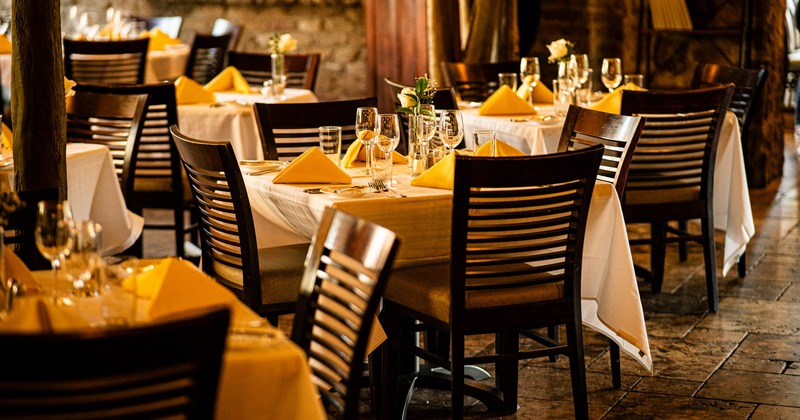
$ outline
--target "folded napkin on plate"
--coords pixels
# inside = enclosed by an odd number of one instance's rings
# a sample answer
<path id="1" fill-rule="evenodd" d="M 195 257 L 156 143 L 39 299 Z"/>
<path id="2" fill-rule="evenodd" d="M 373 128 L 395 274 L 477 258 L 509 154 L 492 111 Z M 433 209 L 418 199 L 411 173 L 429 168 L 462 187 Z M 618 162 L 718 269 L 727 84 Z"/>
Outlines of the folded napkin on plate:
<path id="1" fill-rule="evenodd" d="M 12 46 L 11 42 L 6 36 L 2 35 L 0 35 L 0 54 L 10 54 L 12 51 Z"/>
<path id="2" fill-rule="evenodd" d="M 589 107 L 591 109 L 604 112 L 616 114 L 620 114 L 621 108 L 622 90 L 647 90 L 632 83 L 628 83 L 617 88 L 611 93 L 607 95 L 602 99 Z"/>
<path id="3" fill-rule="evenodd" d="M 487 116 L 492 115 L 532 115 L 536 114 L 536 110 L 532 106 L 522 99 L 510 88 L 506 85 L 503 85 L 488 98 L 484 102 L 480 107 L 478 111 L 479 115 Z"/>
<path id="4" fill-rule="evenodd" d="M 210 92 L 228 92 L 232 91 L 246 94 L 252 92 L 249 84 L 235 67 L 231 66 L 228 66 L 204 86 L 205 89 Z"/>
<path id="5" fill-rule="evenodd" d="M 366 162 L 366 149 L 361 139 L 356 139 L 348 148 L 342 160 L 342 166 L 345 168 L 351 168 L 355 166 L 355 162 Z M 392 156 L 393 162 L 398 164 L 407 163 L 408 161 L 406 157 L 395 151 L 393 151 Z"/>
<path id="6" fill-rule="evenodd" d="M 22 260 L 19 258 L 9 246 L 4 246 L 5 256 L 5 279 L 14 278 L 22 284 L 27 292 L 37 291 L 41 290 L 41 284 L 36 279 L 32 273 Z"/>
<path id="7" fill-rule="evenodd" d="M 447 189 L 453 190 L 454 181 L 455 159 L 456 151 L 447 155 L 433 166 L 422 173 L 411 181 L 411 185 Z"/>
<path id="8" fill-rule="evenodd" d="M 0 321 L 0 333 L 45 333 L 55 332 L 60 333 L 90 328 L 90 322 L 78 315 L 75 306 L 67 306 L 59 305 L 44 297 L 28 296 L 14 299 L 14 308 L 3 321 Z"/>
<path id="9" fill-rule="evenodd" d="M 525 154 L 515 148 L 500 140 L 496 138 L 495 143 L 495 157 L 503 157 L 526 156 Z M 478 148 L 475 152 L 475 156 L 486 157 L 491 156 L 491 141 Z"/>
<path id="10" fill-rule="evenodd" d="M 542 82 L 537 82 L 533 89 L 533 103 L 541 103 L 552 104 L 554 99 L 552 91 Z M 526 102 L 530 93 L 529 85 L 534 76 L 526 76 L 521 86 L 517 90 L 517 95 Z"/>
<path id="11" fill-rule="evenodd" d="M 348 184 L 352 182 L 352 178 L 348 175 L 326 156 L 316 147 L 312 147 L 296 158 L 290 163 L 273 179 L 273 183 L 296 184 Z"/>
<path id="12" fill-rule="evenodd" d="M 4 123 L 2 123 L 2 147 L 5 149 L 13 149 L 13 133 L 9 127 Z"/>
<path id="13" fill-rule="evenodd" d="M 167 45 L 176 45 L 181 43 L 180 39 L 173 38 L 168 35 L 162 31 L 158 28 L 153 28 L 147 33 L 150 39 L 149 44 L 149 50 L 152 51 L 160 50 L 164 50 Z"/>
<path id="14" fill-rule="evenodd" d="M 210 103 L 216 102 L 215 94 L 206 90 L 197 82 L 185 76 L 180 76 L 175 82 L 176 98 L 177 104 L 187 104 Z"/>

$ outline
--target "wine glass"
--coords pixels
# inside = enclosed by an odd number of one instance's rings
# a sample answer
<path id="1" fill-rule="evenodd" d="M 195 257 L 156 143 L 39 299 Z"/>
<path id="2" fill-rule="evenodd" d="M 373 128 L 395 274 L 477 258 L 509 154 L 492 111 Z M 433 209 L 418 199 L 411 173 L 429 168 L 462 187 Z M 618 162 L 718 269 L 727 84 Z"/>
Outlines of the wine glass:
<path id="1" fill-rule="evenodd" d="M 423 159 L 427 156 L 428 145 L 430 141 L 436 133 L 436 119 L 435 108 L 433 104 L 421 104 L 419 114 L 417 115 L 416 132 L 421 148 L 420 153 Z"/>
<path id="2" fill-rule="evenodd" d="M 570 60 L 560 64 L 558 70 L 558 77 L 559 89 L 565 89 L 570 92 L 573 92 L 577 84 L 579 78 L 578 75 L 577 64 L 573 56 Z"/>
<path id="3" fill-rule="evenodd" d="M 50 260 L 53 271 L 53 294 L 54 300 L 59 301 L 58 269 L 61 265 L 61 261 L 65 253 L 70 249 L 72 240 L 71 233 L 74 226 L 71 209 L 67 201 L 46 200 L 38 203 L 37 220 L 34 235 L 37 248 L 44 257 Z"/>
<path id="4" fill-rule="evenodd" d="M 621 60 L 618 58 L 604 58 L 601 71 L 601 78 L 604 85 L 608 88 L 610 93 L 619 85 L 622 80 L 622 75 Z"/>
<path id="5" fill-rule="evenodd" d="M 527 87 L 529 91 L 528 99 L 529 103 L 533 103 L 533 90 L 540 80 L 540 71 L 539 62 L 537 57 L 522 57 L 520 65 L 520 74 L 522 81 Z"/>
<path id="6" fill-rule="evenodd" d="M 392 176 L 392 154 L 399 143 L 401 131 L 401 126 L 397 114 L 379 114 L 377 120 L 375 135 L 373 142 L 384 154 L 386 161 L 386 167 L 388 170 L 388 186 L 393 183 Z"/>
<path id="7" fill-rule="evenodd" d="M 372 156 L 373 138 L 375 134 L 378 112 L 377 107 L 358 107 L 356 113 L 355 129 L 357 136 L 357 138 L 360 139 L 366 148 L 366 169 L 362 172 L 370 175 L 372 166 L 371 163 Z"/>
<path id="8" fill-rule="evenodd" d="M 576 86 L 582 86 L 588 80 L 590 67 L 588 54 L 574 54 L 571 59 L 575 62 L 575 69 L 577 78 L 575 82 Z"/>
<path id="9" fill-rule="evenodd" d="M 448 154 L 452 153 L 454 148 L 461 142 L 464 136 L 464 125 L 462 116 L 460 110 L 443 110 L 441 116 L 440 137 L 442 141 L 448 149 L 447 155 Z"/>

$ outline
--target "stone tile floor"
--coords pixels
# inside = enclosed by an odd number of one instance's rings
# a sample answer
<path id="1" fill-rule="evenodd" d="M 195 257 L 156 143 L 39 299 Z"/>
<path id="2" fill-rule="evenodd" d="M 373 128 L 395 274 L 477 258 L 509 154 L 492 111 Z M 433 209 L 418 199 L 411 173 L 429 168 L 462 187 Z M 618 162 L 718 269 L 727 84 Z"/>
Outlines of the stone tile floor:
<path id="1" fill-rule="evenodd" d="M 757 234 L 747 249 L 748 272 L 744 279 L 737 278 L 735 271 L 719 279 L 720 309 L 717 314 L 707 313 L 701 251 L 699 245 L 690 249 L 690 259 L 684 263 L 679 263 L 675 247 L 667 252 L 667 269 L 662 294 L 652 294 L 646 284 L 640 285 L 655 370 L 651 375 L 625 354 L 622 361 L 623 383 L 620 390 L 611 388 L 607 340 L 589 329 L 584 330 L 590 417 L 599 419 L 630 418 L 687 419 L 800 419 L 800 228 L 799 165 L 791 133 L 787 131 L 784 176 L 764 189 L 750 191 Z M 570 418 L 573 414 L 568 365 L 564 357 L 554 363 L 540 359 L 520 363 L 519 411 L 509 419 Z M 449 393 L 421 390 L 416 393 L 409 409 L 410 418 L 431 419 L 448 418 Z M 145 256 L 170 255 L 171 237 L 153 230 L 145 234 Z M 490 352 L 495 349 L 492 337 L 476 337 L 468 341 L 468 347 L 475 352 Z M 487 411 L 482 404 L 468 400 L 467 414 L 468 418 L 494 418 L 498 415 Z M 633 249 L 636 263 L 648 266 L 647 248 Z M 280 326 L 288 331 L 291 324 L 287 318 Z M 725 237 L 718 232 L 717 243 L 721 244 Z"/>

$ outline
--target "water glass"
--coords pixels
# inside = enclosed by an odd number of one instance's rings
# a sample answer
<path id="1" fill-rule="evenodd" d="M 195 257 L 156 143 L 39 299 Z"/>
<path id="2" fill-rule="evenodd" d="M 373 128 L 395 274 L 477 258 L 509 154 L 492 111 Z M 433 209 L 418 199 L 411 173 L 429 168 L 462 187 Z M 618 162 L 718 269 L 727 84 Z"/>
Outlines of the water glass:
<path id="1" fill-rule="evenodd" d="M 135 324 L 136 319 L 138 302 L 137 291 L 138 287 L 137 282 L 139 261 L 136 257 L 130 256 L 107 257 L 102 262 L 103 285 L 101 291 L 102 306 L 101 310 L 103 319 L 107 326 L 123 327 Z"/>
<path id="2" fill-rule="evenodd" d="M 539 62 L 537 57 L 522 57 L 520 64 L 520 74 L 523 84 L 527 85 L 528 91 L 528 100 L 530 104 L 533 104 L 533 90 L 540 80 L 540 69 Z"/>
<path id="3" fill-rule="evenodd" d="M 371 169 L 372 153 L 372 141 L 375 134 L 377 121 L 378 109 L 375 107 L 359 107 L 356 111 L 355 129 L 357 138 L 361 140 L 365 147 L 366 155 L 366 169 L 365 173 L 369 174 Z"/>
<path id="4" fill-rule="evenodd" d="M 517 83 L 518 77 L 516 73 L 506 72 L 498 73 L 499 87 L 506 85 L 513 90 L 516 91 L 517 87 Z"/>
<path id="5" fill-rule="evenodd" d="M 561 87 L 560 80 L 553 80 L 554 113 L 557 117 L 562 117 L 566 116 L 570 104 L 572 104 L 574 99 L 574 91 L 570 89 Z"/>
<path id="6" fill-rule="evenodd" d="M 320 148 L 322 152 L 338 166 L 340 164 L 341 150 L 342 128 L 339 126 L 320 126 L 319 130 Z"/>
<path id="7" fill-rule="evenodd" d="M 644 88 L 644 76 L 641 74 L 628 74 L 624 75 L 624 83 L 626 86 L 629 82 L 641 88 Z"/>
<path id="8" fill-rule="evenodd" d="M 370 152 L 372 155 L 370 159 L 372 163 L 370 174 L 373 181 L 383 182 L 383 184 L 388 186 L 390 185 L 391 167 L 391 159 L 386 159 L 387 153 L 382 150 L 378 147 L 372 147 Z"/>
<path id="9" fill-rule="evenodd" d="M 473 145 L 476 155 L 478 149 L 485 144 L 490 143 L 491 145 L 491 156 L 494 157 L 496 156 L 496 151 L 495 132 L 492 130 L 475 130 L 473 133 Z"/>
<path id="10" fill-rule="evenodd" d="M 578 86 L 576 93 L 576 101 L 578 105 L 583 106 L 588 106 L 591 102 L 591 96 L 593 88 L 593 70 L 591 69 L 586 70 L 587 76 L 585 80 Z"/>
<path id="11" fill-rule="evenodd" d="M 99 296 L 101 284 L 99 269 L 101 260 L 100 251 L 100 225 L 90 220 L 75 222 L 71 233 L 72 239 L 70 248 L 65 254 L 65 264 L 67 279 L 71 287 L 72 294 L 79 297 Z"/>

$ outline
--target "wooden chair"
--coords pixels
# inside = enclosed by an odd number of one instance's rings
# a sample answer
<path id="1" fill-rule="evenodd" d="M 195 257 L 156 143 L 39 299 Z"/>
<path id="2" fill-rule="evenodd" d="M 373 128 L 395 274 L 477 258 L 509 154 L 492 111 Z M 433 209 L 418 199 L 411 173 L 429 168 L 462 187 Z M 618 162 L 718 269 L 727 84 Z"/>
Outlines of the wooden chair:
<path id="1" fill-rule="evenodd" d="M 205 141 L 191 138 L 181 133 L 175 125 L 170 128 L 186 172 L 200 218 L 200 238 L 202 254 L 202 270 L 234 293 L 249 307 L 276 325 L 279 315 L 294 312 L 305 259 L 309 244 L 304 244 L 258 249 L 251 207 L 236 157 L 229 142 Z"/>
<path id="2" fill-rule="evenodd" d="M 757 105 L 767 77 L 767 69 L 746 69 L 718 64 L 702 63 L 697 63 L 694 72 L 691 87 L 696 88 L 730 83 L 734 83 L 734 90 L 728 110 L 736 115 L 739 125 L 743 147 L 748 150 L 750 126 L 755 109 L 752 104 Z M 742 279 L 746 274 L 746 260 L 744 252 L 740 257 L 738 263 L 738 274 Z M 682 262 L 687 259 L 685 243 L 680 243 L 679 250 L 679 257 Z M 681 224 L 681 228 L 685 229 L 685 225 Z"/>
<path id="3" fill-rule="evenodd" d="M 120 329 L 89 329 L 71 333 L 41 334 L 0 334 L 0 355 L 10 362 L 0 372 L 0 386 L 4 391 L 0 403 L 0 410 L 5 418 L 39 418 L 58 419 L 81 418 L 160 418 L 175 417 L 205 419 L 213 419 L 222 358 L 229 321 L 228 308 L 195 317 L 139 327 Z"/>
<path id="4" fill-rule="evenodd" d="M 357 419 L 359 410 L 359 390 L 362 379 L 362 370 L 373 321 L 389 277 L 390 270 L 399 242 L 395 234 L 387 229 L 329 207 L 324 213 L 310 252 L 298 299 L 298 309 L 291 338 L 308 354 L 314 380 L 324 401 L 338 410 L 344 419 Z"/>
<path id="5" fill-rule="evenodd" d="M 178 38 L 182 24 L 182 16 L 160 16 L 158 17 L 137 17 L 136 20 L 145 22 L 147 30 L 151 30 L 157 28 L 172 38 Z"/>
<path id="6" fill-rule="evenodd" d="M 651 238 L 630 240 L 632 245 L 651 244 L 652 291 L 658 293 L 662 286 L 666 243 L 687 240 L 699 241 L 703 246 L 709 310 L 716 313 L 718 304 L 713 215 L 713 190 L 714 166 L 719 134 L 733 91 L 733 84 L 687 91 L 623 91 L 621 110 L 623 115 L 638 115 L 648 118 L 630 166 L 623 202 L 623 211 L 627 223 L 649 223 L 651 227 Z M 696 236 L 677 229 L 669 229 L 679 237 L 667 237 L 667 222 L 700 218 L 702 234 Z"/>
<path id="7" fill-rule="evenodd" d="M 145 94 L 110 94 L 78 91 L 72 96 L 66 98 L 66 126 L 67 142 L 99 144 L 107 146 L 110 150 L 123 195 L 129 207 L 135 207 L 135 203 L 131 201 L 134 189 L 135 169 L 137 165 L 137 152 L 144 125 L 144 115 L 149 103 L 149 96 Z"/>
<path id="8" fill-rule="evenodd" d="M 287 87 L 306 89 L 314 91 L 316 83 L 320 58 L 320 53 L 310 53 L 308 54 L 286 54 L 284 60 L 285 71 L 287 78 Z M 236 67 L 250 84 L 255 87 L 262 87 L 265 80 L 271 80 L 271 56 L 267 54 L 249 53 L 230 51 L 228 55 L 228 65 Z"/>
<path id="9" fill-rule="evenodd" d="M 432 102 L 436 110 L 453 109 L 459 109 L 456 94 L 454 88 L 449 87 L 439 88 L 434 95 Z M 396 108 L 402 107 L 400 101 L 397 95 L 406 87 L 413 87 L 397 83 L 385 77 L 384 81 L 388 87 L 392 96 L 392 100 Z M 401 131 L 401 143 L 402 147 L 398 146 L 400 153 L 407 151 L 408 140 L 407 139 L 408 134 L 409 114 L 400 112 L 399 117 L 404 129 Z M 438 135 L 438 128 L 436 133 L 431 141 L 435 145 L 441 145 Z M 463 140 L 455 147 L 461 149 L 466 148 Z"/>
<path id="10" fill-rule="evenodd" d="M 520 65 L 518 61 L 509 61 L 507 62 L 484 63 L 442 62 L 440 64 L 444 80 L 444 85 L 454 87 L 461 100 L 468 101 L 483 101 L 499 87 L 498 74 L 502 72 L 519 73 Z"/>
<path id="11" fill-rule="evenodd" d="M 234 50 L 238 45 L 243 27 L 240 25 L 222 18 L 217 18 L 212 28 L 211 35 L 218 36 L 229 34 L 231 35 L 229 43 L 228 50 Z"/>
<path id="12" fill-rule="evenodd" d="M 319 127 L 329 125 L 342 127 L 342 154 L 356 138 L 355 127 L 355 115 L 357 107 L 377 107 L 377 97 L 367 98 L 329 102 L 274 104 L 258 103 L 254 104 L 256 119 L 265 159 L 276 160 L 289 160 L 300 155 L 308 149 L 319 145 Z"/>
<path id="13" fill-rule="evenodd" d="M 43 257 L 36 247 L 34 232 L 37 220 L 38 202 L 44 200 L 58 200 L 58 188 L 49 188 L 48 189 L 19 191 L 18 194 L 21 205 L 16 211 L 9 215 L 7 224 L 4 230 L 5 245 L 9 246 L 31 270 L 44 270 L 52 268 L 50 261 Z"/>
<path id="14" fill-rule="evenodd" d="M 193 39 L 189 56 L 184 74 L 188 77 L 196 81 L 201 84 L 206 84 L 218 74 L 226 65 L 226 57 L 229 50 L 232 34 L 228 33 L 220 35 L 210 35 L 197 33 Z"/>
<path id="15" fill-rule="evenodd" d="M 385 404 L 384 419 L 402 412 L 396 403 L 404 401 L 405 393 L 396 390 L 404 352 L 425 359 L 427 366 L 441 367 L 451 372 L 452 418 L 463 418 L 465 392 L 506 413 L 513 413 L 517 410 L 518 360 L 566 353 L 570 360 L 575 417 L 588 418 L 581 320 L 581 264 L 584 234 L 589 206 L 603 152 L 601 144 L 581 150 L 547 155 L 509 158 L 483 158 L 456 155 L 452 219 L 451 260 L 447 263 L 393 270 L 384 298 L 382 324 L 389 339 L 383 348 L 384 397 L 397 400 Z M 464 364 L 496 363 L 496 390 L 465 389 Z M 534 335 L 544 348 L 519 351 L 519 331 L 566 324 L 567 344 L 562 344 L 540 334 Z M 464 335 L 497 334 L 497 354 L 465 357 Z M 417 331 L 444 331 L 450 335 L 450 353 L 445 355 L 418 347 L 414 336 Z M 440 386 L 428 375 L 416 376 L 416 384 Z"/>
<path id="16" fill-rule="evenodd" d="M 145 222 L 145 229 L 173 230 L 175 237 L 176 256 L 183 258 L 186 254 L 184 248 L 185 234 L 193 233 L 193 242 L 197 242 L 197 224 L 195 215 L 191 213 L 191 221 L 187 227 L 184 220 L 186 211 L 193 211 L 193 202 L 190 188 L 184 174 L 181 162 L 169 132 L 169 127 L 178 124 L 175 90 L 174 83 L 164 83 L 137 85 L 100 85 L 79 83 L 74 87 L 75 91 L 114 94 L 148 94 L 150 99 L 144 118 L 144 128 L 136 154 L 136 164 L 133 190 L 128 200 L 129 209 L 141 215 L 144 208 L 168 209 L 173 211 L 173 224 L 158 224 Z M 140 255 L 141 240 L 137 246 Z"/>
<path id="17" fill-rule="evenodd" d="M 149 42 L 149 37 L 135 40 L 109 41 L 90 41 L 63 39 L 65 76 L 69 79 L 79 82 L 106 84 L 140 84 L 144 83 L 146 61 Z"/>

